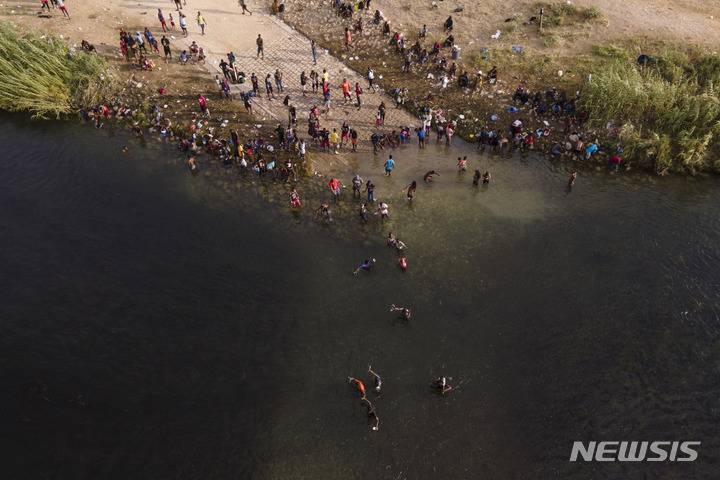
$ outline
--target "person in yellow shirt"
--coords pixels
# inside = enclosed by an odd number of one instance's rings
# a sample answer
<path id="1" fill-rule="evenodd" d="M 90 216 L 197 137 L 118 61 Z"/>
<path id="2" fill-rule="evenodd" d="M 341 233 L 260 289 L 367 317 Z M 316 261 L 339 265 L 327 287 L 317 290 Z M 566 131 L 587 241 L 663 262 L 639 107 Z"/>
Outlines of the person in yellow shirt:
<path id="1" fill-rule="evenodd" d="M 335 154 L 339 154 L 338 149 L 338 136 L 337 131 L 338 130 L 334 129 L 330 136 L 331 142 L 333 143 L 334 147 L 334 152 Z"/>
<path id="2" fill-rule="evenodd" d="M 204 29 L 205 27 L 205 21 L 200 11 L 198 11 L 197 20 L 198 25 L 201 27 L 202 35 L 205 35 Z"/>

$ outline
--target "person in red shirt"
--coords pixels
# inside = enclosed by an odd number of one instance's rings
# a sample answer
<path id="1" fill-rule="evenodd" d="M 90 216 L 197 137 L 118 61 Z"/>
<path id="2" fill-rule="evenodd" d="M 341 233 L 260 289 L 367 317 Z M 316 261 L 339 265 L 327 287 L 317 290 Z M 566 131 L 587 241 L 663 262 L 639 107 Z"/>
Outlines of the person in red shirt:
<path id="1" fill-rule="evenodd" d="M 345 30 L 345 42 L 346 50 L 349 50 L 350 48 L 354 48 L 352 44 L 351 43 L 351 33 L 350 29 L 346 27 Z"/>
<path id="2" fill-rule="evenodd" d="M 401 258 L 397 260 L 399 265 L 402 269 L 404 271 L 407 269 L 407 265 L 406 258 Z"/>
<path id="3" fill-rule="evenodd" d="M 210 116 L 210 112 L 208 107 L 207 106 L 205 97 L 200 94 L 198 94 L 197 99 L 199 103 L 199 105 L 205 116 L 208 117 Z"/>
<path id="4" fill-rule="evenodd" d="M 340 195 L 340 187 L 345 188 L 344 184 L 340 181 L 334 178 L 330 180 L 329 185 L 336 198 Z"/>
<path id="5" fill-rule="evenodd" d="M 354 382 L 356 387 L 362 394 L 362 400 L 363 400 L 367 401 L 366 397 L 366 393 L 364 385 L 361 381 L 352 377 L 348 377 L 350 383 Z"/>

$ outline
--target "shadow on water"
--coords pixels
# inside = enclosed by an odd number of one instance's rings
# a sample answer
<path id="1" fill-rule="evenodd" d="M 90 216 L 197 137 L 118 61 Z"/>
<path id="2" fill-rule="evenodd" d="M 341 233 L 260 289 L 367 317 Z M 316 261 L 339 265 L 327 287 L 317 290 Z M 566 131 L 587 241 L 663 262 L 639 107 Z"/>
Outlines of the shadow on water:
<path id="1" fill-rule="evenodd" d="M 2 136 L 7 148 L 2 191 L 2 309 L 0 370 L 8 386 L 0 395 L 8 435 L 2 436 L 3 471 L 27 478 L 358 478 L 372 475 L 381 478 L 618 478 L 647 474 L 653 478 L 707 477 L 717 463 L 714 413 L 719 387 L 711 374 L 718 362 L 718 279 L 720 227 L 714 181 L 610 173 L 530 155 L 479 155 L 460 144 L 451 151 L 431 140 L 424 151 L 409 147 L 392 152 L 398 165 L 390 178 L 381 173 L 386 153 L 358 156 L 357 173 L 376 184 L 376 197 L 390 206 L 390 219 L 382 220 L 371 203 L 367 225 L 359 216 L 360 199 L 347 189 L 334 201 L 324 178 L 310 178 L 297 184 L 304 206 L 290 210 L 287 185 L 199 156 L 196 176 L 188 174 L 184 157 L 151 137 L 139 145 L 119 131 L 112 135 L 74 124 L 30 123 L 4 115 Z M 579 464 L 567 462 L 573 440 L 702 440 L 701 461 L 682 464 Z M 373 432 L 364 405 L 347 376 L 361 378 L 380 417 L 380 430 Z M 443 396 L 430 392 L 430 379 L 445 374 L 454 389 Z M 333 222 L 312 219 L 320 202 L 330 203 Z M 474 170 L 493 173 L 490 185 L 472 186 Z M 383 377 L 383 392 L 372 391 L 368 364 Z M 401 253 L 385 243 L 390 230 L 408 246 Z M 419 187 L 411 204 L 401 190 L 414 179 Z M 413 309 L 408 321 L 389 309 L 391 303 Z M 457 174 L 457 154 L 469 155 L 468 172 Z M 370 271 L 351 272 L 369 257 L 378 260 Z M 440 174 L 432 184 L 422 182 L 424 172 L 434 169 Z M 571 191 L 567 182 L 573 167 L 581 173 Z M 132 156 L 119 154 L 123 141 L 131 144 Z M 407 272 L 397 267 L 399 257 L 407 258 Z"/>

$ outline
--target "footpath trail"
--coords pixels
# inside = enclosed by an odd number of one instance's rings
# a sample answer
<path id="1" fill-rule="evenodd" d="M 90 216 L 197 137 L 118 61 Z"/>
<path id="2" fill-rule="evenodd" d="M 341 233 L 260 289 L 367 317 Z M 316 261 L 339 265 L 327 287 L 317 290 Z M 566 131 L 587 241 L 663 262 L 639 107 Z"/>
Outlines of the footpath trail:
<path id="1" fill-rule="evenodd" d="M 249 5 L 253 15 L 242 15 L 235 0 L 210 1 L 206 0 L 191 0 L 193 6 L 182 6 L 187 18 L 189 37 L 183 37 L 179 29 L 173 32 L 173 51 L 186 49 L 194 41 L 205 50 L 207 57 L 206 67 L 212 78 L 223 73 L 218 64 L 231 50 L 236 56 L 239 69 L 246 74 L 246 83 L 232 86 L 234 101 L 241 102 L 238 93 L 251 90 L 250 75 L 255 72 L 259 82 L 260 94 L 251 100 L 257 122 L 274 127 L 276 123 L 288 124 L 288 108 L 282 104 L 286 95 L 290 95 L 290 102 L 297 110 L 298 134 L 307 140 L 307 120 L 311 108 L 316 104 L 320 113 L 321 127 L 340 130 L 344 120 L 359 133 L 358 148 L 359 152 L 371 150 L 372 146 L 368 140 L 373 132 L 396 130 L 400 126 L 420 126 L 420 120 L 403 109 L 396 109 L 394 100 L 387 94 L 368 89 L 368 80 L 319 47 L 317 51 L 317 65 L 313 64 L 310 40 L 274 16 Z M 331 95 L 331 108 L 329 114 L 324 113 L 324 101 L 321 88 L 314 94 L 309 82 L 306 88 L 306 97 L 301 96 L 300 75 L 303 70 L 308 76 L 313 69 L 321 75 L 324 68 L 328 72 Z M 149 23 L 156 36 L 162 36 L 156 16 L 158 7 L 166 13 L 173 13 L 177 23 L 177 13 L 172 3 L 155 1 L 143 4 L 142 10 L 148 13 L 142 17 L 143 24 Z M 277 100 L 268 100 L 264 84 L 267 73 L 271 75 Z M 383 100 L 387 108 L 384 128 L 376 125 L 377 108 Z M 351 101 L 345 103 L 340 85 L 344 78 L 351 84 Z M 363 89 L 361 109 L 356 108 L 354 88 L 357 81 Z M 207 23 L 204 36 L 195 22 L 197 11 L 201 11 Z M 277 91 L 273 75 L 278 68 L 283 75 L 283 93 Z M 264 59 L 257 57 L 256 37 L 260 33 L 264 41 Z M 212 102 L 217 102 L 218 94 L 214 91 L 208 95 Z"/>

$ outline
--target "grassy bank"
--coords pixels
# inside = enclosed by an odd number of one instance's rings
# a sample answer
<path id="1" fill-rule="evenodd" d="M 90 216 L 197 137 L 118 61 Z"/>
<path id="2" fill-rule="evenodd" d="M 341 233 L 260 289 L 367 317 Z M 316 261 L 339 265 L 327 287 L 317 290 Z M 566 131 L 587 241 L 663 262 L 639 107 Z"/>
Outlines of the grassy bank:
<path id="1" fill-rule="evenodd" d="M 158 55 L 155 59 L 159 67 L 152 71 L 132 68 L 130 63 L 110 49 L 100 47 L 100 54 L 75 51 L 57 34 L 19 31 L 11 23 L 1 23 L 0 31 L 0 109 L 12 112 L 29 112 L 36 118 L 64 118 L 92 105 L 105 104 L 112 112 L 123 106 L 134 112 L 130 117 L 113 116 L 111 121 L 129 126 L 135 124 L 146 130 L 155 128 L 155 106 L 162 106 L 163 117 L 172 122 L 168 132 L 168 139 L 189 138 L 194 117 L 199 110 L 196 98 L 198 92 L 207 95 L 213 115 L 210 119 L 202 118 L 198 134 L 212 133 L 223 138 L 230 138 L 230 128 L 235 128 L 243 140 L 262 134 L 267 140 L 275 138 L 270 126 L 256 129 L 257 120 L 247 115 L 241 101 L 229 102 L 220 100 L 207 92 L 217 92 L 214 82 L 203 66 L 191 69 L 174 61 L 169 62 Z M 295 153 L 276 150 L 270 157 L 275 160 L 284 162 L 288 158 L 299 164 L 297 174 L 305 175 L 305 162 L 299 162 Z M 226 125 L 216 118 L 233 119 L 232 125 Z M 141 29 L 140 25 L 129 30 Z"/>
<path id="2" fill-rule="evenodd" d="M 624 147 L 624 155 L 643 167 L 661 174 L 673 172 L 690 173 L 709 170 L 720 173 L 720 101 L 717 95 L 717 86 L 720 81 L 720 55 L 703 55 L 693 58 L 686 54 L 672 52 L 658 57 L 642 66 L 626 61 L 618 60 L 597 71 L 582 90 L 580 107 L 590 112 L 591 125 L 598 126 L 612 122 Z"/>
<path id="3" fill-rule="evenodd" d="M 12 112 L 30 112 L 35 118 L 62 117 L 84 106 L 99 103 L 111 90 L 114 78 L 108 74 L 105 61 L 97 55 L 84 53 L 80 51 L 72 52 L 66 43 L 56 35 L 49 33 L 41 34 L 34 32 L 22 35 L 9 23 L 2 23 L 0 27 L 0 75 L 3 79 L 0 83 L 0 108 Z"/>

